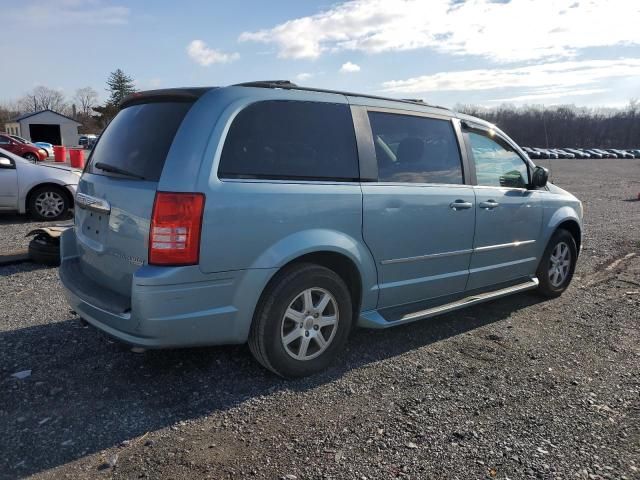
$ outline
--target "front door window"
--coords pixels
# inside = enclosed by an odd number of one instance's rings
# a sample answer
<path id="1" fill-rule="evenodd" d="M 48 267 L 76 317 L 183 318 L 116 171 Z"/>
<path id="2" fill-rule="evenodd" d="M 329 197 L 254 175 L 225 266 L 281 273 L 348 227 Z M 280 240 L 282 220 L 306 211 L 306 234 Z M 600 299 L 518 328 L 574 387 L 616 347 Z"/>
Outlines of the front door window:
<path id="1" fill-rule="evenodd" d="M 527 165 L 514 149 L 497 136 L 492 138 L 487 134 L 470 132 L 469 137 L 476 169 L 477 181 L 478 185 L 485 186 L 520 188 L 526 188 L 529 183 L 529 175 Z"/>

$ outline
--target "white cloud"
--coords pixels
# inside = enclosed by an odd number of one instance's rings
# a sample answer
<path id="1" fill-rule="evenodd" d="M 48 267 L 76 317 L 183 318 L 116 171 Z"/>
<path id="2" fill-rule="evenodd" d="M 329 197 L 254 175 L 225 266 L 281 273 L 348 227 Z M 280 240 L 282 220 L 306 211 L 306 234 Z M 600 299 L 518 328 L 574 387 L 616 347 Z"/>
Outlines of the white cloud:
<path id="1" fill-rule="evenodd" d="M 10 21 L 55 27 L 61 25 L 123 25 L 128 23 L 130 15 L 130 9 L 124 6 L 108 5 L 102 0 L 34 0 L 23 3 L 18 7 L 10 8 L 4 13 Z"/>
<path id="2" fill-rule="evenodd" d="M 314 76 L 312 73 L 304 72 L 296 75 L 295 77 L 297 81 L 301 81 L 302 82 L 310 79 Z"/>
<path id="3" fill-rule="evenodd" d="M 469 0 L 463 3 L 453 4 L 451 0 L 353 0 L 338 5 L 314 15 L 293 19 L 268 29 L 242 33 L 239 40 L 272 43 L 278 47 L 280 58 L 316 58 L 326 52 L 352 50 L 374 53 L 428 48 L 455 55 L 478 55 L 499 62 L 508 62 L 547 58 L 572 58 L 581 48 L 640 44 L 637 21 L 640 16 L 640 2 L 629 0 L 513 0 L 505 3 L 492 0 Z"/>
<path id="4" fill-rule="evenodd" d="M 383 91 L 391 93 L 408 94 L 450 91 L 458 91 L 462 92 L 498 90 L 508 88 L 517 88 L 524 90 L 517 97 L 496 99 L 496 101 L 518 101 L 574 95 L 585 95 L 599 93 L 609 80 L 617 78 L 637 78 L 640 85 L 640 59 L 619 59 L 617 60 L 594 60 L 553 62 L 524 67 L 481 69 L 436 73 L 402 80 L 392 80 L 383 83 Z"/>
<path id="5" fill-rule="evenodd" d="M 239 54 L 235 53 L 225 53 L 207 46 L 205 42 L 201 40 L 193 40 L 187 47 L 187 52 L 190 58 L 197 63 L 203 66 L 208 66 L 217 63 L 227 63 L 239 58 Z"/>
<path id="6" fill-rule="evenodd" d="M 361 70 L 360 66 L 349 61 L 341 65 L 340 72 L 345 73 L 351 73 L 358 72 Z"/>
<path id="7" fill-rule="evenodd" d="M 505 98 L 490 99 L 488 102 L 500 103 L 523 102 L 528 102 L 534 100 L 554 99 L 579 96 L 585 96 L 608 92 L 610 90 L 606 88 L 573 89 L 567 88 L 557 89 L 534 91 L 521 95 Z"/>

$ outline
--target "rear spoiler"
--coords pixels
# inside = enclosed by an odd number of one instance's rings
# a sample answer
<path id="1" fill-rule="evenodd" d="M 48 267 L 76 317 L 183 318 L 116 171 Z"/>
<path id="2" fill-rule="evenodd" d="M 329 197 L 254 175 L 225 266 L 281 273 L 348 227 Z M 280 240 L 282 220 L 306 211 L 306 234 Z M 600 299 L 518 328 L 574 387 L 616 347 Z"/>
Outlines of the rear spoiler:
<path id="1" fill-rule="evenodd" d="M 201 87 L 199 88 L 180 88 L 162 89 L 142 91 L 133 93 L 125 97 L 120 103 L 119 108 L 122 109 L 133 105 L 158 102 L 194 102 L 204 94 L 209 91 L 219 87 Z"/>

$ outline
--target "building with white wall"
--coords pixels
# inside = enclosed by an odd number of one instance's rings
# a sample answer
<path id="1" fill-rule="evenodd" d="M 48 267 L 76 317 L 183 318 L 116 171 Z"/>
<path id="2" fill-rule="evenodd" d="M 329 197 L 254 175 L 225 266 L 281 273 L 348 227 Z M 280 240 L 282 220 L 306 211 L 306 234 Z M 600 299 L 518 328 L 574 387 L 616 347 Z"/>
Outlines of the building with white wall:
<path id="1" fill-rule="evenodd" d="M 41 111 L 23 115 L 5 124 L 5 131 L 11 135 L 18 135 L 32 142 L 47 142 L 55 145 L 74 146 L 78 144 L 78 128 L 82 124 L 69 117 L 47 109 Z"/>

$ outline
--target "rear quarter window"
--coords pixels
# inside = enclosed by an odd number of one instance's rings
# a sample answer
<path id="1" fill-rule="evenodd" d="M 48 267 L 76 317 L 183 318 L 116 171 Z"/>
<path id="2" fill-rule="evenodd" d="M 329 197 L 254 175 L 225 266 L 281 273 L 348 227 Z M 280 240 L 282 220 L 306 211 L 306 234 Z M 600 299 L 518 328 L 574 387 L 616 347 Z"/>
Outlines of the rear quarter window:
<path id="1" fill-rule="evenodd" d="M 146 180 L 159 181 L 170 146 L 180 125 L 191 106 L 192 102 L 159 102 L 134 105 L 125 108 L 118 113 L 101 136 L 92 153 L 88 168 L 88 172 L 103 175 L 114 175 L 94 166 L 99 162 L 131 173 Z"/>
<path id="2" fill-rule="evenodd" d="M 233 121 L 223 147 L 218 173 L 219 178 L 355 181 L 359 178 L 358 161 L 354 129 L 349 106 L 340 104 L 296 101 L 262 101 L 250 105 L 240 112 Z"/>

